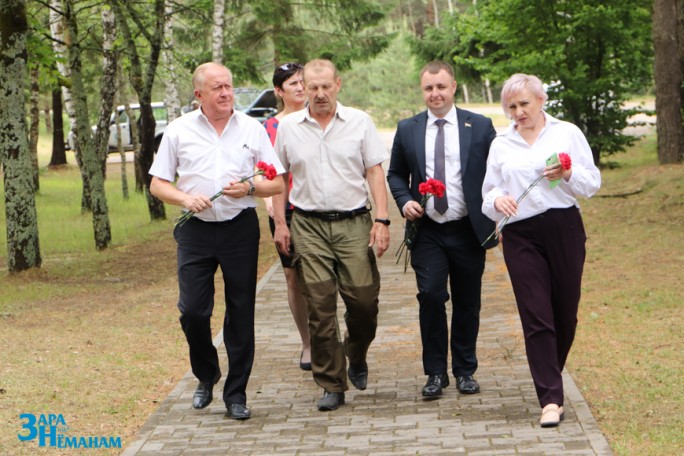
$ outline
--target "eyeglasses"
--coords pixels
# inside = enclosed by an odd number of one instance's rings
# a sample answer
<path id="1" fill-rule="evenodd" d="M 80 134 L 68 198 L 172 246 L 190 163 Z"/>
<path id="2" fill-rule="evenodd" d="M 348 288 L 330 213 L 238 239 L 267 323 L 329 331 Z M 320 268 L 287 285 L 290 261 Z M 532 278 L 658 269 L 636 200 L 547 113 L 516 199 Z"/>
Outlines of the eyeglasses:
<path id="1" fill-rule="evenodd" d="M 281 71 L 286 71 L 299 70 L 303 69 L 303 65 L 302 65 L 298 63 L 286 63 L 277 68 Z"/>

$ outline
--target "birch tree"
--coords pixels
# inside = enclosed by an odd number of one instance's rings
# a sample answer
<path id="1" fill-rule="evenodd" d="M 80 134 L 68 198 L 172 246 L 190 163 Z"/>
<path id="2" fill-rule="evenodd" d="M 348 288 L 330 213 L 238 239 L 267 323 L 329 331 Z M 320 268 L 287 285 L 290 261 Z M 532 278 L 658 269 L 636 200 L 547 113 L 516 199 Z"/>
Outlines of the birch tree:
<path id="1" fill-rule="evenodd" d="M 179 93 L 177 84 L 176 69 L 174 58 L 175 43 L 173 33 L 173 8 L 171 2 L 167 2 L 165 6 L 165 15 L 164 32 L 165 46 L 162 54 L 165 71 L 165 76 L 163 80 L 165 88 L 165 104 L 167 112 L 167 120 L 169 123 L 181 115 L 181 106 Z"/>
<path id="2" fill-rule="evenodd" d="M 71 73 L 71 81 L 73 92 L 73 105 L 76 117 L 76 130 L 82 163 L 82 169 L 88 180 L 87 184 L 91 200 L 95 245 L 96 249 L 101 250 L 105 249 L 111 244 L 111 227 L 109 219 L 104 183 L 104 176 L 100 159 L 95 148 L 96 141 L 93 137 L 88 124 L 88 109 L 86 93 L 81 74 L 81 51 L 78 32 L 77 19 L 74 9 L 74 0 L 63 0 L 63 10 L 66 26 L 65 35 L 70 44 L 67 48 L 68 63 Z"/>
<path id="3" fill-rule="evenodd" d="M 0 3 L 0 157 L 3 169 L 6 215 L 7 241 L 7 266 L 10 274 L 41 266 L 42 261 L 40 252 L 37 217 L 31 158 L 29 154 L 24 96 L 27 74 L 27 61 L 28 55 L 26 45 L 28 27 L 25 0 L 5 0 Z"/>
<path id="4" fill-rule="evenodd" d="M 155 79 L 164 40 L 164 24 L 165 0 L 152 0 L 152 15 L 147 7 L 142 12 L 136 9 L 136 5 L 123 0 L 112 0 L 112 5 L 116 14 L 118 23 L 125 43 L 126 54 L 130 64 L 130 82 L 138 96 L 140 107 L 140 151 L 136 153 L 136 158 L 144 185 L 144 189 L 147 200 L 149 213 L 152 220 L 162 220 L 166 218 L 164 204 L 150 193 L 149 189 L 151 178 L 149 171 L 154 158 L 155 146 L 155 128 L 156 124 L 151 105 L 152 90 Z M 149 47 L 149 54 L 145 59 L 147 66 L 143 66 L 138 43 L 134 37 L 133 26 L 143 38 Z M 145 23 L 148 18 L 151 22 Z"/>
<path id="5" fill-rule="evenodd" d="M 223 63 L 223 29 L 225 10 L 225 0 L 214 0 L 212 27 L 212 61 L 219 63 Z"/>

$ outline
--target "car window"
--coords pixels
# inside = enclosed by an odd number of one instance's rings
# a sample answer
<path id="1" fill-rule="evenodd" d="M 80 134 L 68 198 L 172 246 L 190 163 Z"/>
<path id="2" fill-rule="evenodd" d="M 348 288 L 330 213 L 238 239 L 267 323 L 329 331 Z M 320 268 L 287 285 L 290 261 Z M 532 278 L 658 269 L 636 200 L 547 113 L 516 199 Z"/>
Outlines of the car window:
<path id="1" fill-rule="evenodd" d="M 128 121 L 128 116 L 125 111 L 121 111 L 118 116 L 117 123 L 121 123 L 120 124 L 129 122 Z"/>
<path id="2" fill-rule="evenodd" d="M 234 92 L 235 106 L 237 110 L 243 111 L 249 107 L 257 96 L 259 95 L 260 91 L 255 89 L 245 89 L 241 88 L 239 89 L 235 89 Z"/>
<path id="3" fill-rule="evenodd" d="M 168 120 L 166 107 L 156 107 L 154 108 L 153 109 L 153 115 L 156 121 L 166 121 Z"/>
<path id="4" fill-rule="evenodd" d="M 275 108 L 277 105 L 277 100 L 274 91 L 264 91 L 253 107 L 258 108 Z"/>

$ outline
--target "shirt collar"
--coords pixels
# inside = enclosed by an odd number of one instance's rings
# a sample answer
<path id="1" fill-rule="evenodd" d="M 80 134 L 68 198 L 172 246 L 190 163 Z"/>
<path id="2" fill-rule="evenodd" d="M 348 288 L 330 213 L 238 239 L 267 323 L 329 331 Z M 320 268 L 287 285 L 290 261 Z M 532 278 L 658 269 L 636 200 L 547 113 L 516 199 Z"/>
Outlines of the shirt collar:
<path id="1" fill-rule="evenodd" d="M 303 109 L 299 111 L 289 114 L 296 118 L 298 123 L 305 121 L 312 122 L 312 123 L 316 122 L 310 114 L 308 106 Z M 336 105 L 336 111 L 334 116 L 342 120 L 346 120 L 348 118 L 349 108 L 343 105 L 338 101 Z"/>
<path id="2" fill-rule="evenodd" d="M 453 125 L 457 125 L 457 114 L 456 109 L 454 104 L 451 108 L 447 114 L 443 117 L 448 123 Z M 438 118 L 428 109 L 427 114 L 428 112 L 428 125 L 432 125 Z"/>

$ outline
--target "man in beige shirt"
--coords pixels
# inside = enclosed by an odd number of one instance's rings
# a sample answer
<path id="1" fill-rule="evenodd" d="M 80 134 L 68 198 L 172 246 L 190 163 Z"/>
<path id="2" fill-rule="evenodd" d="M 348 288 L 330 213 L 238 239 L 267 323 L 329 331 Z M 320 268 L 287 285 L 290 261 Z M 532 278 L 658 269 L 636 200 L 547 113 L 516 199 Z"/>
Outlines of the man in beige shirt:
<path id="1" fill-rule="evenodd" d="M 342 83 L 332 62 L 314 59 L 304 67 L 304 83 L 309 102 L 308 107 L 285 117 L 279 125 L 275 148 L 286 170 L 293 175 L 293 186 L 289 193 L 289 200 L 296 208 L 291 224 L 291 235 L 296 251 L 294 262 L 302 279 L 308 306 L 312 351 L 312 369 L 315 382 L 325 390 L 317 408 L 322 411 L 335 410 L 345 402 L 344 391 L 348 390 L 345 353 L 349 358 L 348 378 L 357 389 L 366 390 L 368 373 L 366 354 L 376 332 L 380 281 L 373 246 L 379 258 L 389 247 L 388 201 L 382 162 L 388 159 L 388 153 L 370 117 L 364 112 L 344 106 L 336 101 Z M 289 255 L 290 233 L 285 221 L 284 204 L 288 197 L 287 192 L 274 197 L 275 244 L 283 254 Z M 345 320 L 347 330 L 341 343 L 338 338 L 339 330 L 336 315 L 338 290 L 346 306 Z M 375 205 L 375 218 L 371 219 L 367 183 Z"/>

